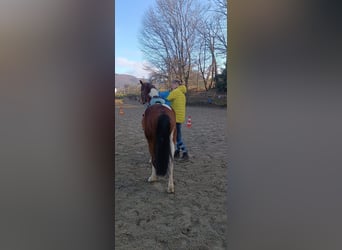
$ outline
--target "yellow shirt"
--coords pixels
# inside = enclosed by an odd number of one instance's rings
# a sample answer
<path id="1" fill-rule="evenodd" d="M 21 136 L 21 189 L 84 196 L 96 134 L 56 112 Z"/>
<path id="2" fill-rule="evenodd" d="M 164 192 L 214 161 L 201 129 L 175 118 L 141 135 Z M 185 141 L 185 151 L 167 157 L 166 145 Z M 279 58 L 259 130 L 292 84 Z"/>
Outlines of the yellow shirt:
<path id="1" fill-rule="evenodd" d="M 176 88 L 177 89 L 172 90 L 167 98 L 171 103 L 171 106 L 175 112 L 176 116 L 176 122 L 178 123 L 182 123 L 185 121 L 186 105 L 186 96 L 185 98 L 186 89 L 185 85 L 181 85 Z"/>

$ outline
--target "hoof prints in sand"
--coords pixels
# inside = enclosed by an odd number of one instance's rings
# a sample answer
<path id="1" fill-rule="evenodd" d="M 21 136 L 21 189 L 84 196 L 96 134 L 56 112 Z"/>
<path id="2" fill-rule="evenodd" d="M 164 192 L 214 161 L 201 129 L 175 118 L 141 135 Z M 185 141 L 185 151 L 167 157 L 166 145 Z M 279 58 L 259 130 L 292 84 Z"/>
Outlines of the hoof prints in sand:
<path id="1" fill-rule="evenodd" d="M 126 109 L 123 117 L 116 113 L 115 130 L 115 243 L 115 249 L 226 249 L 226 233 L 227 217 L 226 213 L 227 165 L 227 153 L 228 149 L 225 134 L 227 111 L 223 109 L 212 109 L 197 107 L 187 107 L 187 114 L 192 116 L 192 128 L 183 127 L 183 138 L 189 150 L 190 160 L 186 161 L 179 160 L 175 161 L 174 177 L 175 181 L 175 194 L 166 194 L 167 178 L 160 178 L 158 182 L 150 183 L 146 181 L 151 172 L 147 144 L 141 126 L 141 119 L 144 107 L 138 106 L 134 108 Z"/>

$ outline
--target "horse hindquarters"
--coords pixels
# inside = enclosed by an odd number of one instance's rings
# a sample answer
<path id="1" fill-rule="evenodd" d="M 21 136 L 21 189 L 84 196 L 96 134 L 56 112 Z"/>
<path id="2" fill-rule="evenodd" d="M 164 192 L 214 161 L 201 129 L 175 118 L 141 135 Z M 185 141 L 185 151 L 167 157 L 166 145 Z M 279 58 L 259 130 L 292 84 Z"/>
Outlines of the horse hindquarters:
<path id="1" fill-rule="evenodd" d="M 171 143 L 170 145 L 171 140 L 170 136 L 171 124 L 170 117 L 166 114 L 161 114 L 158 119 L 155 141 L 156 143 L 154 149 L 154 153 L 155 159 L 154 166 L 156 170 L 156 174 L 159 176 L 166 176 L 170 161 L 170 157 L 172 157 L 171 148 Z"/>

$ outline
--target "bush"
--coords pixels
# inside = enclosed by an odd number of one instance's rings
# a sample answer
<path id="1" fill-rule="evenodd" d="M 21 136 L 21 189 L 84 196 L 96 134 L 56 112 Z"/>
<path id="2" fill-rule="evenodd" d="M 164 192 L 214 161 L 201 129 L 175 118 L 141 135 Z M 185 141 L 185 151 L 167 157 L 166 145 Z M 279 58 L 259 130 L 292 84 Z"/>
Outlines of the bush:
<path id="1" fill-rule="evenodd" d="M 217 75 L 215 78 L 216 83 L 216 87 L 219 92 L 227 92 L 227 72 L 226 68 L 224 69 L 223 69 L 222 73 Z"/>

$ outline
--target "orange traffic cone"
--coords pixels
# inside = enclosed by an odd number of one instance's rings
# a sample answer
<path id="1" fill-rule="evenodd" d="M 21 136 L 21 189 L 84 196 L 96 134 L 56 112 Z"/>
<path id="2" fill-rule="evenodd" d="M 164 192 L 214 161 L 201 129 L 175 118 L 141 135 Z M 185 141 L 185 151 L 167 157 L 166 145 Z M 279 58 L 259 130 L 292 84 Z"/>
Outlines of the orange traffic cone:
<path id="1" fill-rule="evenodd" d="M 186 126 L 189 128 L 191 128 L 192 127 L 191 116 L 188 116 L 188 118 Z"/>
<path id="2" fill-rule="evenodd" d="M 120 106 L 119 109 L 119 113 L 120 115 L 124 115 L 124 112 L 122 106 Z"/>

